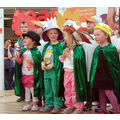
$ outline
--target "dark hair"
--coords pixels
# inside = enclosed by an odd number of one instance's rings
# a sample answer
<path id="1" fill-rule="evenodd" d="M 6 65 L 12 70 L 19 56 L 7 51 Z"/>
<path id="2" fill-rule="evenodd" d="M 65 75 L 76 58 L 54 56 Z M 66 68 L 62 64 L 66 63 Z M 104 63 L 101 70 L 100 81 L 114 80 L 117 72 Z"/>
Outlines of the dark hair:
<path id="1" fill-rule="evenodd" d="M 12 39 L 11 38 L 7 38 L 4 40 L 4 44 L 7 40 L 11 40 L 11 45 L 12 43 Z"/>

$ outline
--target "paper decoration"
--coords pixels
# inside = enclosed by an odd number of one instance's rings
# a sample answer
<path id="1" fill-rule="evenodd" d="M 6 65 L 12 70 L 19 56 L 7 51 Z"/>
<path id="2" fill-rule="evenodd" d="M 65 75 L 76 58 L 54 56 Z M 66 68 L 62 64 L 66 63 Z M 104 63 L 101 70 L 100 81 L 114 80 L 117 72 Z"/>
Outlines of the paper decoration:
<path id="1" fill-rule="evenodd" d="M 28 25 L 28 29 L 34 31 L 35 29 L 34 23 L 33 25 L 31 22 L 31 20 L 34 20 L 34 18 L 24 13 L 23 10 L 19 11 L 20 10 L 15 10 L 12 23 L 12 30 L 16 32 L 14 33 L 19 36 L 21 36 L 22 32 L 21 34 L 20 27 L 22 22 L 26 22 Z"/>
<path id="2" fill-rule="evenodd" d="M 38 17 L 35 19 L 38 20 L 44 19 L 46 22 L 48 17 L 49 18 L 50 18 L 50 14 L 48 10 L 40 10 L 39 13 L 39 15 L 43 15 Z"/>
<path id="3" fill-rule="evenodd" d="M 66 20 L 66 18 L 71 18 L 75 21 L 79 21 L 79 10 L 77 8 L 74 12 L 74 14 L 72 14 L 67 8 L 66 10 L 63 15 L 63 16 L 58 12 L 57 11 L 55 12 L 57 19 L 57 24 L 60 29 L 64 28 L 63 27 L 63 25 Z"/>

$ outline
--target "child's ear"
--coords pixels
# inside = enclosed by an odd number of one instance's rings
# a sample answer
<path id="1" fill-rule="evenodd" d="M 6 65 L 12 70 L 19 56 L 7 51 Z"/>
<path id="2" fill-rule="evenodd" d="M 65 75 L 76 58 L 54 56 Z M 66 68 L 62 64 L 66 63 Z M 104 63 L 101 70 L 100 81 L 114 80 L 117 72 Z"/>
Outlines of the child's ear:
<path id="1" fill-rule="evenodd" d="M 109 37 L 109 36 L 110 35 L 106 34 L 106 39 Z"/>
<path id="2" fill-rule="evenodd" d="M 32 43 L 35 45 L 36 43 L 33 39 Z"/>

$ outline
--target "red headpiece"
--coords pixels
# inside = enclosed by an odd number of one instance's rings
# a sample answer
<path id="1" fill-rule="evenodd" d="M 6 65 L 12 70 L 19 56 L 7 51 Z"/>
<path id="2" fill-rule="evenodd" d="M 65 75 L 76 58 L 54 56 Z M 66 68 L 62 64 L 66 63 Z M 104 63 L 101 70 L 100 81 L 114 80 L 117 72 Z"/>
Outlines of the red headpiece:
<path id="1" fill-rule="evenodd" d="M 64 29 L 70 31 L 72 33 L 76 32 L 75 31 L 75 29 L 74 28 L 69 26 L 65 26 Z"/>
<path id="2" fill-rule="evenodd" d="M 32 17 L 28 15 L 23 13 L 23 9 L 22 11 L 16 10 L 15 10 L 13 19 L 12 24 L 12 30 L 15 31 L 16 36 L 17 35 L 22 35 L 21 31 L 20 30 L 20 26 L 22 22 L 26 22 L 28 25 L 29 32 L 30 31 L 34 31 L 35 29 L 35 28 L 34 24 L 30 23 L 32 22 L 30 21 L 35 19 L 33 18 Z"/>

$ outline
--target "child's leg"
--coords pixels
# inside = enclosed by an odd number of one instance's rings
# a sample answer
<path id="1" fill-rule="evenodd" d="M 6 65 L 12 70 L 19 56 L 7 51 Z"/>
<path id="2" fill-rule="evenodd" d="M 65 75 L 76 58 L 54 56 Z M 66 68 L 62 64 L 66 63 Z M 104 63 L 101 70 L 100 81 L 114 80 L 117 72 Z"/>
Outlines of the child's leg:
<path id="1" fill-rule="evenodd" d="M 33 105 L 37 105 L 38 99 L 37 97 L 34 97 L 34 91 L 33 87 L 31 88 L 30 89 L 32 96 L 33 101 Z"/>
<path id="2" fill-rule="evenodd" d="M 57 88 L 61 86 L 57 83 L 56 73 L 54 69 L 51 70 L 51 74 L 50 78 L 52 86 L 53 98 L 54 104 L 53 102 L 55 108 L 56 107 L 62 107 L 63 106 L 62 97 L 58 97 L 58 95 L 57 91 L 58 93 Z M 59 86 L 58 87 L 58 85 L 59 85 Z"/>
<path id="3" fill-rule="evenodd" d="M 64 93 L 65 99 L 65 104 L 64 102 L 65 106 L 66 106 L 71 109 L 73 109 L 74 108 L 72 100 L 72 96 L 71 89 L 72 87 L 70 79 L 70 75 L 68 71 L 65 71 L 64 74 L 64 85 L 65 89 Z"/>
<path id="4" fill-rule="evenodd" d="M 45 92 L 45 106 L 48 107 L 53 107 L 53 94 L 52 90 L 51 79 L 47 78 L 44 78 L 44 82 Z"/>
<path id="5" fill-rule="evenodd" d="M 72 103 L 75 108 L 80 111 L 82 111 L 82 110 L 84 106 L 84 102 L 77 102 L 76 99 L 76 94 L 75 85 L 74 72 L 70 72 L 69 77 L 69 78 L 71 82 L 71 91 L 72 99 Z"/>
<path id="6" fill-rule="evenodd" d="M 26 104 L 30 104 L 30 99 L 31 95 L 30 88 L 26 87 L 25 87 L 25 100 Z"/>
<path id="7" fill-rule="evenodd" d="M 38 98 L 36 97 L 34 97 L 34 91 L 33 87 L 31 88 L 30 89 L 32 95 L 33 105 L 31 109 L 31 111 L 37 111 L 38 109 L 38 104 L 37 106 Z"/>
<path id="8" fill-rule="evenodd" d="M 101 111 L 102 110 L 106 112 L 106 108 L 107 100 L 105 93 L 105 91 L 100 89 L 99 92 L 99 99 Z"/>
<path id="9" fill-rule="evenodd" d="M 105 93 L 109 100 L 112 105 L 112 106 L 114 110 L 115 111 L 119 111 L 119 107 L 117 99 L 113 91 L 114 90 L 105 90 Z"/>
<path id="10" fill-rule="evenodd" d="M 25 87 L 25 101 L 26 105 L 21 109 L 24 111 L 26 111 L 31 109 L 30 101 L 30 97 L 31 93 L 30 95 L 30 89 L 27 87 Z"/>

